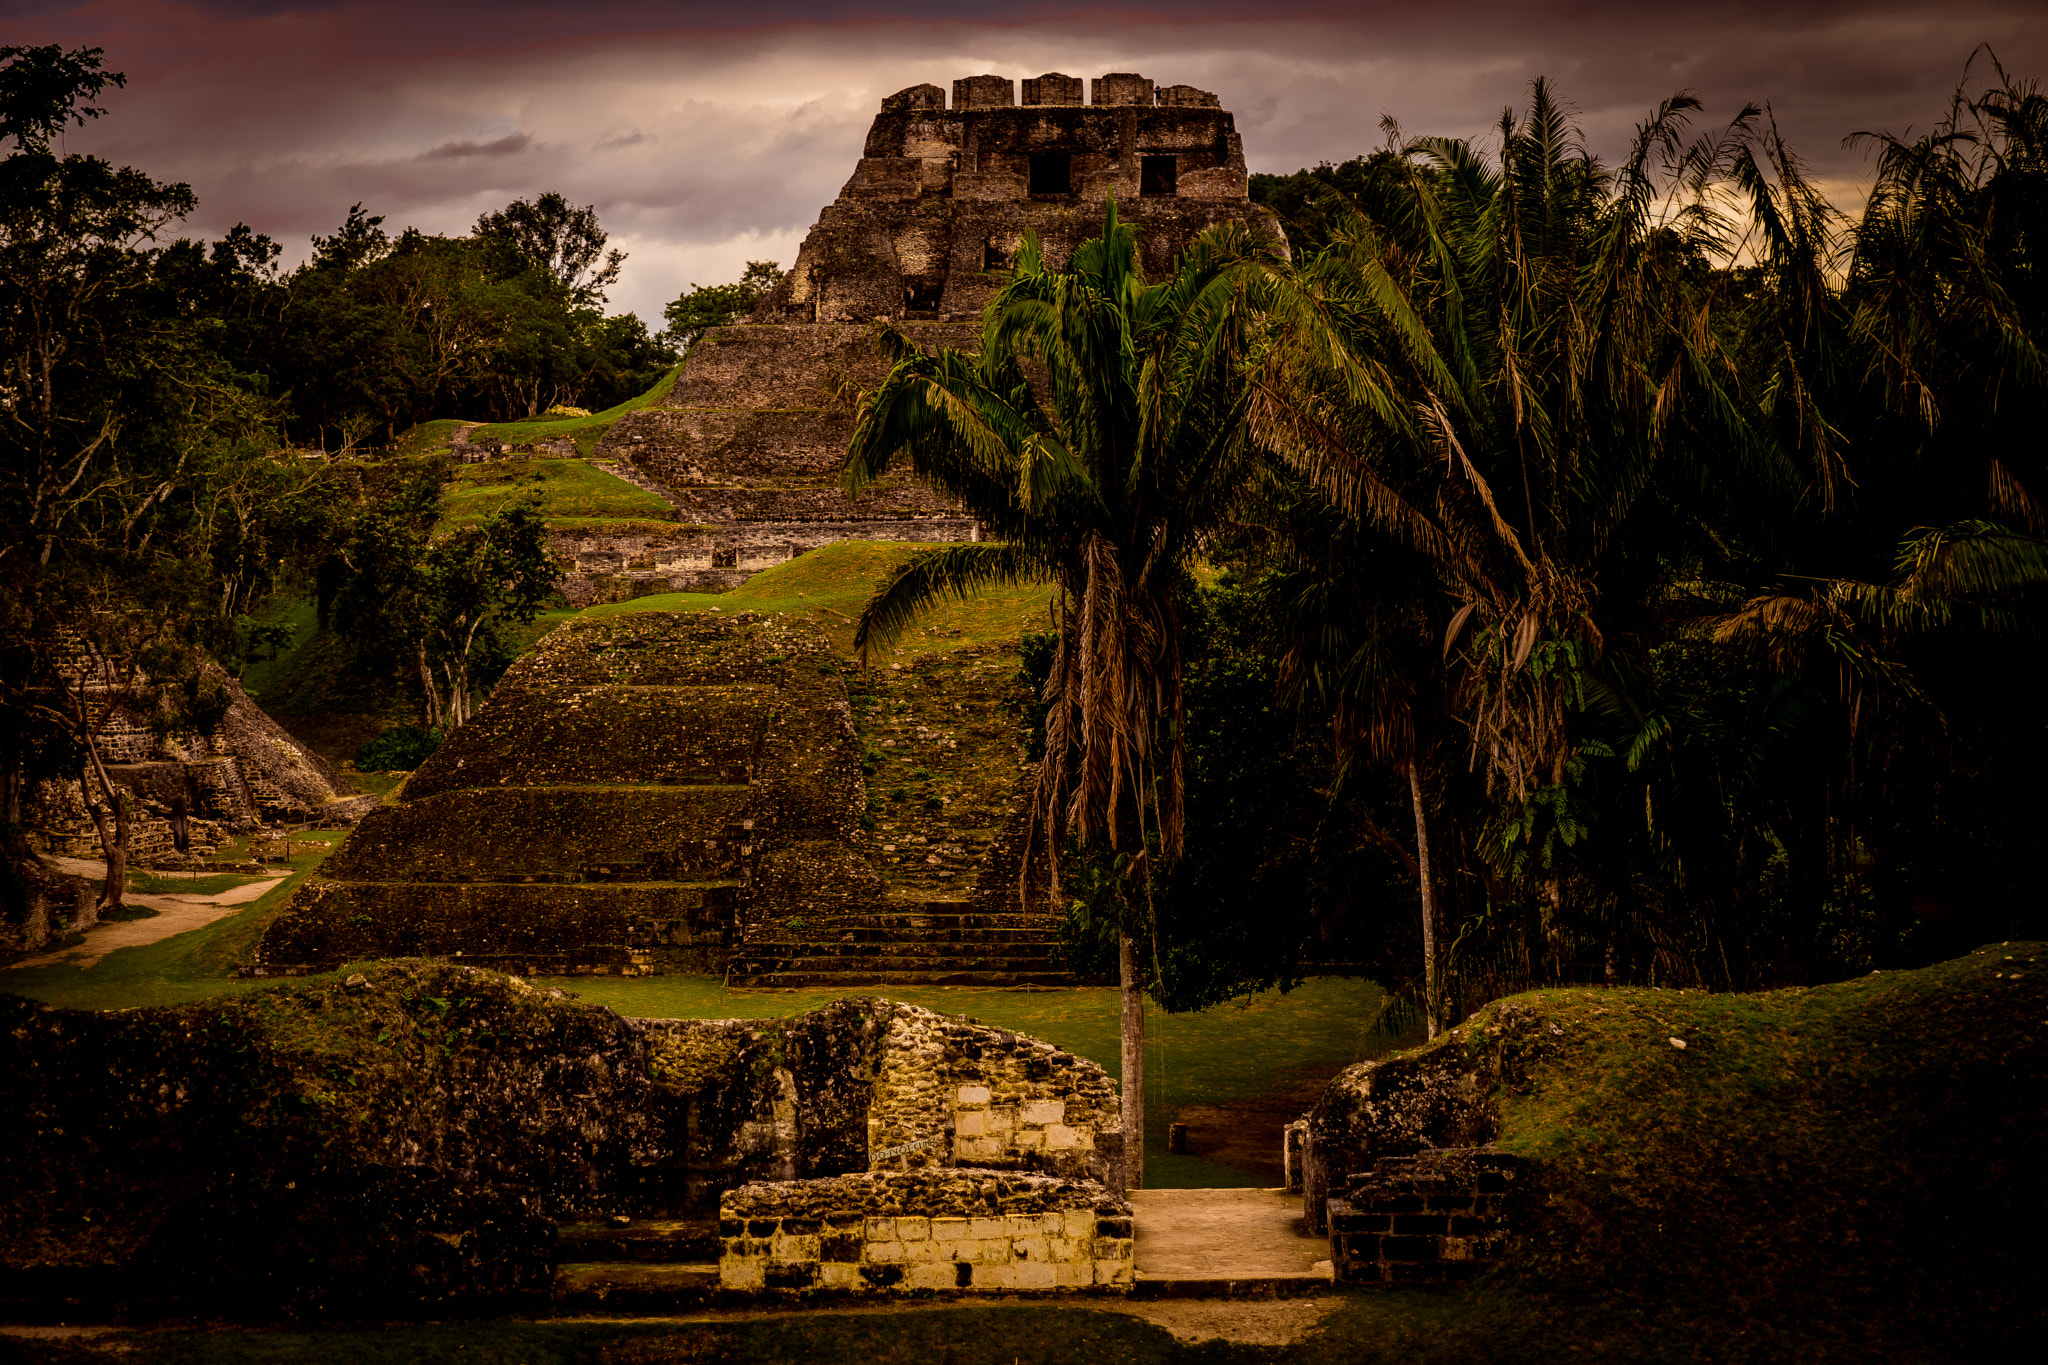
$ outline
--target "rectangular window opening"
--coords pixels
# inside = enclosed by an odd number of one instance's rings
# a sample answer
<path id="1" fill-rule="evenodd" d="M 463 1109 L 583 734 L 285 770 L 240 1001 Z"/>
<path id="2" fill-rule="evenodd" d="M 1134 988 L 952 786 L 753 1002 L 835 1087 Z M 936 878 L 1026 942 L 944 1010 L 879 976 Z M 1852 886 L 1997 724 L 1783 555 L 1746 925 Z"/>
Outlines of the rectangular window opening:
<path id="1" fill-rule="evenodd" d="M 1148 155 L 1141 158 L 1141 196 L 1171 196 L 1177 193 L 1177 157 L 1172 155 Z"/>
<path id="2" fill-rule="evenodd" d="M 1063 195 L 1071 192 L 1071 155 L 1064 153 L 1036 153 L 1029 156 L 1029 194 L 1034 195 Z"/>
<path id="3" fill-rule="evenodd" d="M 1010 263 L 1008 253 L 994 241 L 990 240 L 985 244 L 983 270 L 997 270 L 1007 268 Z"/>
<path id="4" fill-rule="evenodd" d="M 944 286 L 943 277 L 912 277 L 905 281 L 905 305 L 907 311 L 934 311 L 939 308 Z"/>

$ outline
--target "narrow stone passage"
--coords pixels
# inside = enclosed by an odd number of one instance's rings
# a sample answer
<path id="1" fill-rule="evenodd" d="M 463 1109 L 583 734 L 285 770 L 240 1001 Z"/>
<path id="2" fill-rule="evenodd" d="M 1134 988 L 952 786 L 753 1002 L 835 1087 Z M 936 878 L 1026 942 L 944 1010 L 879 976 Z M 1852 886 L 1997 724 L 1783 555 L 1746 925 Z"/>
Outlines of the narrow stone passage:
<path id="1" fill-rule="evenodd" d="M 1161 1189 L 1129 1191 L 1135 1219 L 1136 1295 L 1160 1297 L 1274 1297 L 1316 1293 L 1333 1285 L 1328 1240 L 1306 1231 L 1299 1196 L 1282 1189 Z"/>

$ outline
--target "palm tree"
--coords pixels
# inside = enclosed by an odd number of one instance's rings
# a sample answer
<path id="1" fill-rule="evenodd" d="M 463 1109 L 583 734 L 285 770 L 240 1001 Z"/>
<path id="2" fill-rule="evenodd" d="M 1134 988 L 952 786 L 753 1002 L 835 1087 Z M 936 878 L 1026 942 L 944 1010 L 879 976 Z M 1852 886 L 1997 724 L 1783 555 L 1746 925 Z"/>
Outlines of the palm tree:
<path id="1" fill-rule="evenodd" d="M 1283 260 L 1281 245 L 1232 229 L 1215 229 L 1193 243 L 1169 278 L 1150 284 L 1142 276 L 1133 233 L 1110 200 L 1101 237 L 1081 244 L 1067 270 L 1052 269 L 1032 237 L 988 308 L 979 352 L 923 352 L 884 327 L 894 364 L 879 388 L 862 396 L 845 467 L 848 492 L 857 493 L 905 456 L 914 475 L 949 494 L 976 516 L 992 540 L 920 553 L 880 584 L 857 622 L 856 645 L 866 656 L 935 601 L 991 584 L 1050 580 L 1057 588 L 1057 644 L 1046 689 L 1046 752 L 1030 805 L 1030 864 L 1048 869 L 1056 897 L 1061 840 L 1121 853 L 1134 903 L 1147 900 L 1156 862 L 1173 861 L 1182 847 L 1181 605 L 1191 562 L 1257 491 L 1261 454 L 1246 435 L 1244 360 L 1255 341 L 1253 300 Z M 1129 927 L 1120 936 L 1124 1132 L 1131 1183 L 1142 1183 L 1143 974 Z"/>
<path id="2" fill-rule="evenodd" d="M 1653 726 L 1631 702 L 1629 680 L 1663 556 L 1699 535 L 1672 483 L 1678 472 L 1707 487 L 1742 463 L 1769 465 L 1774 450 L 1712 330 L 1708 264 L 1732 250 L 1731 232 L 1712 199 L 1747 154 L 1761 113 L 1747 109 L 1723 135 L 1687 142 L 1691 96 L 1670 98 L 1638 129 L 1629 157 L 1612 170 L 1590 155 L 1547 83 L 1537 81 L 1526 116 L 1503 115 L 1493 156 L 1462 140 L 1422 138 L 1399 147 L 1405 182 L 1385 180 L 1280 299 L 1276 333 L 1249 414 L 1257 432 L 1364 530 L 1428 569 L 1389 640 L 1424 632 L 1447 665 L 1441 701 L 1500 809 L 1487 834 L 1488 861 L 1537 893 L 1541 938 L 1558 953 L 1573 849 L 1585 833 L 1580 772 L 1588 755 L 1630 753 Z M 1413 674 L 1416 638 L 1359 657 L 1331 683 L 1352 711 L 1355 735 L 1410 778 L 1418 862 L 1427 862 L 1429 835 L 1432 697 Z M 1422 878 L 1425 952 L 1442 952 L 1431 877 Z M 1425 964 L 1431 1031 L 1442 1026 L 1441 965 Z"/>

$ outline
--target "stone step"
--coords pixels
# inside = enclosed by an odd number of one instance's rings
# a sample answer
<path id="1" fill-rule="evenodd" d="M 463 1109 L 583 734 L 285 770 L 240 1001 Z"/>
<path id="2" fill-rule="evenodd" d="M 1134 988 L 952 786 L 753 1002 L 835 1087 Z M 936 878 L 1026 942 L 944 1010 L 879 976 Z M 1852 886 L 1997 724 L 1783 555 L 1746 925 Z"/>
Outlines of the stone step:
<path id="1" fill-rule="evenodd" d="M 911 951 L 853 954 L 763 951 L 761 946 L 752 945 L 741 955 L 747 971 L 909 971 L 958 970 L 996 971 L 1029 970 L 1043 967 L 1050 959 L 1050 950 L 976 954 Z"/>
<path id="2" fill-rule="evenodd" d="M 558 1264 L 552 1298 L 558 1307 L 581 1310 L 660 1312 L 693 1307 L 713 1300 L 720 1288 L 717 1262 L 646 1263 L 605 1261 Z"/>
<path id="3" fill-rule="evenodd" d="M 1140 1299 L 1193 1298 L 1275 1299 L 1313 1296 L 1335 1292 L 1336 1286 L 1329 1262 L 1323 1261 L 1320 1269 L 1306 1272 L 1251 1273 L 1232 1276 L 1213 1275 L 1153 1274 L 1138 1269 L 1131 1290 L 1131 1297 Z"/>
<path id="4" fill-rule="evenodd" d="M 721 1246 L 716 1220 L 635 1220 L 622 1226 L 614 1223 L 567 1224 L 558 1229 L 557 1260 L 572 1263 L 703 1263 L 717 1260 Z"/>
<path id="5" fill-rule="evenodd" d="M 805 916 L 806 926 L 816 934 L 836 934 L 857 930 L 877 930 L 886 932 L 996 930 L 1013 929 L 1055 934 L 1063 922 L 1059 916 L 978 911 L 961 902 L 962 909 L 955 911 L 949 902 L 943 911 L 905 911 L 889 913 L 821 915 L 814 919 Z"/>
<path id="6" fill-rule="evenodd" d="M 1034 943 L 1058 941 L 1049 927 L 1023 927 L 1001 926 L 979 927 L 895 926 L 880 927 L 850 926 L 842 928 L 812 925 L 810 934 L 800 941 L 824 944 L 839 943 L 850 949 L 856 946 L 889 943 L 970 944 Z"/>
<path id="7" fill-rule="evenodd" d="M 759 988 L 786 988 L 809 987 L 835 989 L 874 986 L 981 986 L 986 987 L 1049 986 L 1070 987 L 1078 982 L 1070 972 L 1048 970 L 1028 971 L 1001 971 L 961 969 L 928 971 L 860 970 L 830 971 L 772 971 L 750 976 L 734 976 L 733 986 Z"/>

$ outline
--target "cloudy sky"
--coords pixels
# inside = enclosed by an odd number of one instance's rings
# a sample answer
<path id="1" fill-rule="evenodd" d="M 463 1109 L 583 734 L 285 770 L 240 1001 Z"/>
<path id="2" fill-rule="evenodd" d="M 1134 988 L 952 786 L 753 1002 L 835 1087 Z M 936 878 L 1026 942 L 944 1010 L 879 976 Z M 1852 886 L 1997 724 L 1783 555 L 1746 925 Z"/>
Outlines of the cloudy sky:
<path id="1" fill-rule="evenodd" d="M 1988 42 L 2011 72 L 2048 77 L 2048 26 L 2038 0 L 1906 5 L 1753 0 L 1666 6 L 1521 0 L 1269 4 L 1134 0 L 1114 5 L 918 0 L 464 0 L 0 0 L 0 42 L 100 46 L 131 83 L 106 101 L 111 114 L 66 142 L 193 186 L 202 203 L 188 230 L 216 236 L 240 220 L 283 241 L 292 259 L 359 200 L 393 226 L 461 233 L 483 211 L 551 189 L 591 204 L 629 260 L 612 302 L 658 323 L 661 306 L 689 284 L 733 280 L 748 258 L 790 262 L 805 231 L 850 172 L 880 97 L 908 85 L 988 72 L 1020 77 L 1056 70 L 1085 77 L 1126 70 L 1216 91 L 1236 116 L 1252 169 L 1283 172 L 1377 147 L 1382 113 L 1416 133 L 1481 134 L 1538 74 L 1551 76 L 1578 110 L 1595 149 L 1613 152 L 1656 99 L 1687 88 L 1707 101 L 1706 120 L 1729 119 L 1745 101 L 1764 102 L 1837 197 L 1853 203 L 1868 174 L 1865 154 L 1840 145 L 1855 130 L 1922 128 L 1939 116 L 1974 47 Z"/>

